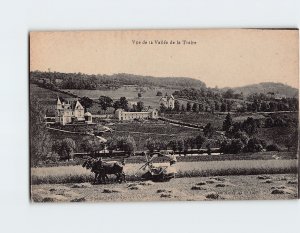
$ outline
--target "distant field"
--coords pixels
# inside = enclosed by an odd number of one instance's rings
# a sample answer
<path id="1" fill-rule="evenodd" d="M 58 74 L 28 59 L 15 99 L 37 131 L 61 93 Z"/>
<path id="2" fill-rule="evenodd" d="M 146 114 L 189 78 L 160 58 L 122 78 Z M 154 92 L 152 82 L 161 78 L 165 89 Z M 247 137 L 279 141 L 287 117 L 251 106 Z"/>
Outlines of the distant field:
<path id="1" fill-rule="evenodd" d="M 65 98 L 69 98 L 73 96 L 54 91 L 44 88 L 42 88 L 38 86 L 35 84 L 30 84 L 30 94 L 40 99 L 45 99 L 43 100 L 52 99 L 56 99 L 57 97 L 57 96 Z"/>
<path id="2" fill-rule="evenodd" d="M 185 122 L 198 124 L 201 125 L 205 126 L 206 124 L 210 123 L 216 128 L 220 130 L 222 128 L 223 122 L 225 119 L 226 115 L 222 115 L 207 113 L 206 112 L 202 113 L 186 112 L 188 113 L 174 114 L 165 114 L 165 117 L 171 119 Z"/>

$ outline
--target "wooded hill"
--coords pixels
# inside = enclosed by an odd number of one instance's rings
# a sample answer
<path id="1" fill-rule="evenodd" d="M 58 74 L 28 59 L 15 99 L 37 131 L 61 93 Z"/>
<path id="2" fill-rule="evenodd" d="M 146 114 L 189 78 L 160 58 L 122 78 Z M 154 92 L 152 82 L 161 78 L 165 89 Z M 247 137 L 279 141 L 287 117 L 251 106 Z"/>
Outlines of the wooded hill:
<path id="1" fill-rule="evenodd" d="M 225 90 L 231 89 L 236 93 L 240 93 L 242 92 L 244 96 L 247 96 L 252 93 L 261 93 L 265 94 L 272 93 L 277 94 L 284 95 L 287 97 L 294 98 L 292 97 L 298 98 L 298 89 L 292 87 L 284 84 L 282 83 L 268 82 L 265 82 L 257 84 L 249 85 L 233 88 L 226 87 L 221 90 L 227 91 Z"/>
<path id="2" fill-rule="evenodd" d="M 58 87 L 62 89 L 88 89 L 92 90 L 99 89 L 115 89 L 125 85 L 147 86 L 150 87 L 161 87 L 177 89 L 194 87 L 195 88 L 206 88 L 206 84 L 202 81 L 190 78 L 184 77 L 157 77 L 147 76 L 128 74 L 123 73 L 110 75 L 90 75 L 79 73 L 70 73 L 50 72 L 46 72 L 34 71 L 30 73 L 30 78 L 31 82 L 35 83 L 40 82 L 49 83 Z"/>

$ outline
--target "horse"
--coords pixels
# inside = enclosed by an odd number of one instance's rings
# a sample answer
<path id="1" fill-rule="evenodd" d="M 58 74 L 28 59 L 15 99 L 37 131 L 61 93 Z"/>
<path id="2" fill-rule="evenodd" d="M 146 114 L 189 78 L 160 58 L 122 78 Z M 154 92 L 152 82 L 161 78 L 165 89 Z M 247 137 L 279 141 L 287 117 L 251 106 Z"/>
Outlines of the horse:
<path id="1" fill-rule="evenodd" d="M 104 162 L 100 159 L 98 160 L 92 159 L 88 159 L 90 160 L 85 161 L 82 166 L 88 168 L 86 169 L 91 169 L 91 172 L 95 173 L 94 183 L 96 183 L 96 181 L 100 181 L 101 182 L 106 183 L 106 180 L 108 180 L 108 174 L 112 174 L 116 175 L 116 181 L 120 183 L 122 183 L 122 181 L 126 182 L 126 177 L 124 172 L 123 171 L 123 166 L 125 165 L 125 161 L 121 161 L 123 162 L 121 163 L 117 161 Z"/>

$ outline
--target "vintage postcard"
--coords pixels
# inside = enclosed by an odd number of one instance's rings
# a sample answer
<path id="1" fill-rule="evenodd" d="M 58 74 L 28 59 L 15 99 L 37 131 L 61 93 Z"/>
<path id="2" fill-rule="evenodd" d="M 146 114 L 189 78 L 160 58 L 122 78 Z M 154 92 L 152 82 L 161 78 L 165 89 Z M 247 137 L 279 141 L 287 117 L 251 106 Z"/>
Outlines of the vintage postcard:
<path id="1" fill-rule="evenodd" d="M 30 71 L 29 75 L 30 99 L 30 169 L 31 201 L 36 202 L 88 202 L 226 200 L 266 200 L 298 198 L 298 122 L 299 100 L 298 92 L 299 72 L 299 33 L 297 29 L 206 29 L 200 30 L 65 31 L 30 32 Z"/>

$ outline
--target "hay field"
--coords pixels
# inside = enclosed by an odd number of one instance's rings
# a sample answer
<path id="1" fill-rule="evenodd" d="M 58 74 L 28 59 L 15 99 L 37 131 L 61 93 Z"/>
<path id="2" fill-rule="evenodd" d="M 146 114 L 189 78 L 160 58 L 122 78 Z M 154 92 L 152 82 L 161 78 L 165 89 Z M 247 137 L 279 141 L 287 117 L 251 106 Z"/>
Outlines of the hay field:
<path id="1" fill-rule="evenodd" d="M 297 173 L 297 160 L 250 160 L 246 161 L 242 160 L 238 160 L 234 161 L 213 161 L 191 162 L 178 162 L 176 166 L 177 170 L 177 177 L 190 177 L 213 176 L 245 175 L 272 174 Z M 93 174 L 88 170 L 80 166 L 63 166 L 59 167 L 49 167 L 31 168 L 31 184 L 45 184 L 74 183 L 91 182 L 93 178 Z M 126 164 L 125 168 L 125 172 L 129 181 L 139 180 L 140 175 L 146 171 L 138 170 L 143 164 Z"/>
<path id="2" fill-rule="evenodd" d="M 54 184 L 32 185 L 31 189 L 32 193 L 31 198 L 33 202 L 85 202 L 114 201 L 112 202 L 129 201 L 189 201 L 202 200 L 206 201 L 217 200 L 265 200 L 288 199 L 296 199 L 298 194 L 297 189 L 297 174 L 276 174 L 274 175 L 260 175 L 238 176 L 199 177 L 189 178 L 179 178 L 173 179 L 169 182 L 156 183 L 149 181 L 139 181 L 119 184 L 93 185 L 89 183 L 61 184 Z"/>

